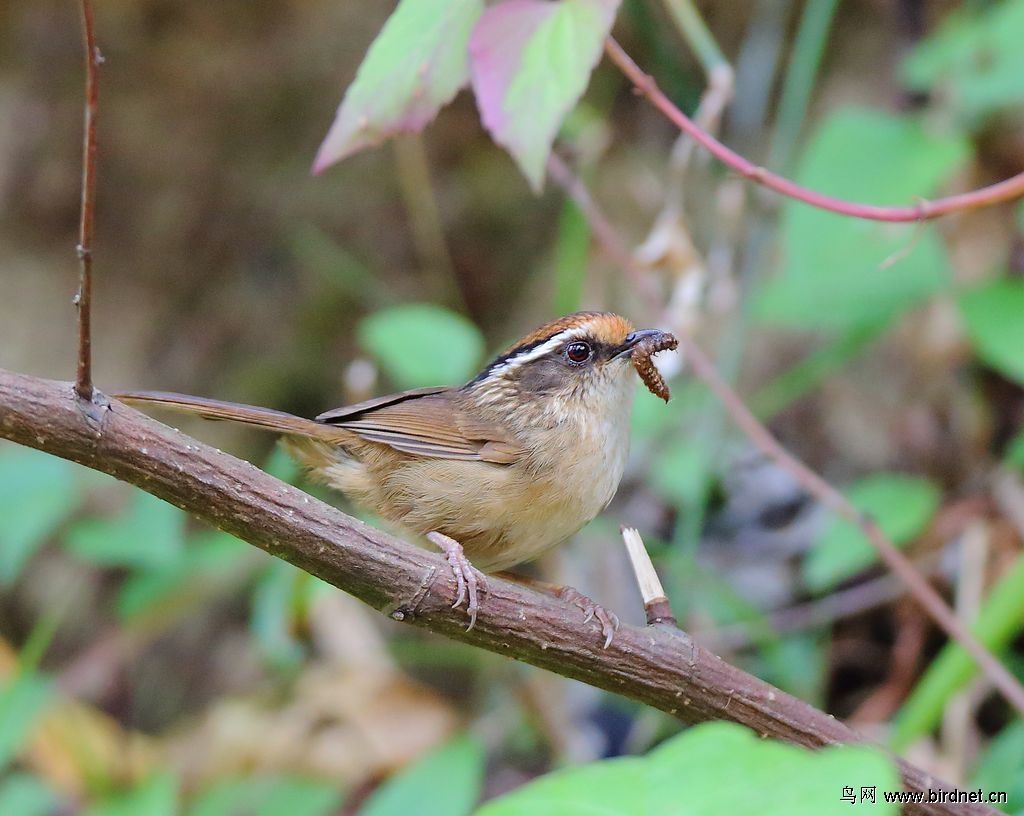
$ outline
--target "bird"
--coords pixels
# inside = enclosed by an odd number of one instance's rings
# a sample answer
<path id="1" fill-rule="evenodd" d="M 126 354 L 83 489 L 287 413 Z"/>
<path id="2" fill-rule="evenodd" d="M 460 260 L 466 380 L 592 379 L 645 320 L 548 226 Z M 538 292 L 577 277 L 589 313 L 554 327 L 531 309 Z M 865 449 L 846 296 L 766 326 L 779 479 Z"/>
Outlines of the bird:
<path id="1" fill-rule="evenodd" d="M 534 559 L 570 538 L 608 505 L 616 491 L 627 461 L 631 412 L 635 391 L 634 368 L 652 391 L 667 400 L 668 392 L 649 359 L 654 352 L 677 347 L 674 336 L 658 329 L 636 330 L 628 319 L 610 312 L 581 311 L 550 321 L 513 343 L 464 385 L 412 389 L 324 412 L 312 420 L 272 409 L 167 392 L 137 391 L 116 395 L 122 402 L 195 414 L 210 419 L 232 421 L 281 433 L 290 454 L 318 481 L 336 489 L 402 535 L 421 544 L 428 539 L 443 551 L 457 581 L 456 608 L 465 600 L 472 629 L 488 573 L 503 572 Z M 559 594 L 599 621 L 608 647 L 619 619 L 571 587 L 560 587 Z"/>

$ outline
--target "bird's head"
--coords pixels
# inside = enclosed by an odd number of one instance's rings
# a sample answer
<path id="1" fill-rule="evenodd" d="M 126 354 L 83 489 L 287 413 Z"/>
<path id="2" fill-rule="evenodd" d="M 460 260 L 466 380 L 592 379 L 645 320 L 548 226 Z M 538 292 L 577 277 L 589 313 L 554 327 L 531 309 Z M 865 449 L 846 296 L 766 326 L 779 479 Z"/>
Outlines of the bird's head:
<path id="1" fill-rule="evenodd" d="M 577 312 L 545 324 L 521 339 L 487 365 L 464 389 L 472 394 L 478 403 L 486 405 L 518 404 L 558 417 L 568 411 L 605 412 L 624 402 L 628 411 L 634 389 L 631 370 L 633 353 L 671 336 L 657 329 L 636 330 L 628 320 L 616 314 L 605 312 Z"/>

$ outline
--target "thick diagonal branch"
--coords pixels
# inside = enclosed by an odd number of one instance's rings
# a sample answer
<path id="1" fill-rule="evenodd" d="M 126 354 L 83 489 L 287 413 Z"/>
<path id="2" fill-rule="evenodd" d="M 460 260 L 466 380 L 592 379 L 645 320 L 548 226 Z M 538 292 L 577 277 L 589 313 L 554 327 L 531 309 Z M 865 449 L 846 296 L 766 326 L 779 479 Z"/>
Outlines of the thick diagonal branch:
<path id="1" fill-rule="evenodd" d="M 610 648 L 602 649 L 598 623 L 585 624 L 575 608 L 517 584 L 491 578 L 474 628 L 467 632 L 464 613 L 450 608 L 456 589 L 454 578 L 440 556 L 399 541 L 360 522 L 243 462 L 194 440 L 98 393 L 94 401 L 101 409 L 99 421 L 83 412 L 72 384 L 38 379 L 0 369 L 0 437 L 75 461 L 135 485 L 333 584 L 385 614 L 650 705 L 690 723 L 722 718 L 743 724 L 762 734 L 806 746 L 863 742 L 859 735 L 831 717 L 722 661 L 670 626 L 620 627 Z M 909 814 L 996 814 L 984 805 L 921 804 L 906 807 Z M 922 770 L 899 761 L 906 788 L 925 792 L 943 785 Z"/>

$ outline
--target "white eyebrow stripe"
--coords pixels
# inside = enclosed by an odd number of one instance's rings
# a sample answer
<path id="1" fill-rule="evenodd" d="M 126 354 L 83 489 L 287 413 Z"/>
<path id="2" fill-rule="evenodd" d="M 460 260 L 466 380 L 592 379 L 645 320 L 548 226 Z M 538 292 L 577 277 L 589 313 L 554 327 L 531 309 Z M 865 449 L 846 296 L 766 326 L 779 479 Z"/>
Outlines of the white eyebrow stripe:
<path id="1" fill-rule="evenodd" d="M 591 328 L 590 322 L 563 330 L 540 345 L 507 360 L 493 369 L 491 373 L 502 373 L 511 369 L 540 358 L 552 352 L 567 341 L 589 336 Z"/>

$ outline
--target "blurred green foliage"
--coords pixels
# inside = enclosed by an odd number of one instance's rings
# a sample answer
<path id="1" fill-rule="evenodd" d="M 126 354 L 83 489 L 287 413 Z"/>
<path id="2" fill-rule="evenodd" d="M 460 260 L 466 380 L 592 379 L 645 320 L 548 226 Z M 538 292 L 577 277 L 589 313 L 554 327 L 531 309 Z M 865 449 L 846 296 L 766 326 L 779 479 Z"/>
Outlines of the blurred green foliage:
<path id="1" fill-rule="evenodd" d="M 965 293 L 959 302 L 969 337 L 980 360 L 1014 381 L 1024 384 L 1024 288 L 1024 282 L 1017 280 L 998 279 Z"/>
<path id="2" fill-rule="evenodd" d="M 483 356 L 484 342 L 480 331 L 467 319 L 449 310 L 429 304 L 410 304 L 381 310 L 369 316 L 358 325 L 357 333 L 361 345 L 368 350 L 395 386 L 402 389 L 462 383 L 475 374 Z"/>
<path id="3" fill-rule="evenodd" d="M 1008 446 L 1005 459 L 1006 463 L 1024 473 L 1024 432 L 1020 432 L 1011 442 Z"/>
<path id="4" fill-rule="evenodd" d="M 598 813 L 620 816 L 646 816 L 657 813 L 736 813 L 755 812 L 780 816 L 845 814 L 851 802 L 841 800 L 844 787 L 851 787 L 858 797 L 862 787 L 877 789 L 876 803 L 858 802 L 859 807 L 870 812 L 896 814 L 899 805 L 885 803 L 881 792 L 900 790 L 900 779 L 893 764 L 879 751 L 870 748 L 843 746 L 815 752 L 769 740 L 762 740 L 747 729 L 727 722 L 698 725 L 658 746 L 646 756 L 615 759 L 557 771 L 481 807 L 477 816 L 585 816 Z"/>
<path id="5" fill-rule="evenodd" d="M 65 541 L 66 550 L 84 560 L 99 566 L 118 567 L 141 570 L 161 570 L 169 567 L 182 559 L 185 543 L 185 519 L 181 511 L 159 499 L 140 491 L 133 493 L 128 510 L 112 519 L 85 519 L 76 524 L 69 532 Z"/>
<path id="6" fill-rule="evenodd" d="M 57 809 L 59 802 L 58 796 L 38 778 L 28 774 L 15 773 L 0 780 L 0 813 L 13 814 L 20 816 L 47 816 Z"/>
<path id="7" fill-rule="evenodd" d="M 939 724 L 950 701 L 978 672 L 977 665 L 962 647 L 954 643 L 947 643 L 936 658 L 932 660 L 904 703 L 895 721 L 891 741 L 896 750 L 904 750 L 915 739 L 929 732 Z M 971 630 L 980 642 L 996 654 L 1002 653 L 1024 629 L 1024 556 L 1019 556 L 1010 569 L 1005 572 L 988 592 L 975 619 L 971 624 Z"/>
<path id="8" fill-rule="evenodd" d="M 53 686 L 49 679 L 37 672 L 23 670 L 0 686 L 0 770 L 6 768 L 22 747 L 31 729 L 35 724 L 38 718 L 52 698 Z"/>
<path id="9" fill-rule="evenodd" d="M 568 312 L 602 298 L 623 311 L 638 307 L 627 287 L 595 276 L 594 235 L 576 204 L 549 196 L 525 208 L 507 195 L 509 180 L 456 140 L 435 147 L 431 160 L 457 180 L 436 197 L 489 241 L 458 256 L 453 277 L 477 320 L 425 301 L 432 295 L 420 280 L 398 286 L 388 270 L 408 265 L 410 254 L 384 243 L 381 260 L 357 245 L 352 227 L 324 226 L 280 195 L 270 174 L 268 206 L 288 209 L 288 261 L 308 275 L 286 283 L 302 295 L 296 353 L 276 361 L 287 396 L 305 386 L 306 368 L 324 368 L 315 347 L 339 322 L 338 313 L 362 315 L 344 327 L 385 377 L 387 389 L 462 383 L 476 373 L 494 336 L 542 311 L 526 305 L 536 280 L 547 277 L 543 311 Z M 304 630 L 313 602 L 328 587 L 284 562 L 272 560 L 224 533 L 194 528 L 179 511 L 141 492 L 115 491 L 61 460 L 5 445 L 0 446 L 0 586 L 13 593 L 38 579 L 32 568 L 52 557 L 69 558 L 102 589 L 102 612 L 123 631 L 162 631 L 189 613 L 218 601 L 243 616 L 257 653 L 284 689 L 311 657 Z M 777 232 L 767 229 L 779 260 L 778 274 L 755 280 L 749 346 L 755 350 L 768 328 L 807 351 L 759 384 L 751 403 L 760 417 L 786 428 L 787 412 L 830 380 L 842 380 L 916 310 L 956 301 L 967 368 L 986 369 L 1024 385 L 1024 286 L 1005 263 L 960 290 L 950 229 L 930 224 L 900 225 L 854 220 L 784 200 Z M 934 93 L 923 113 L 831 108 L 813 123 L 805 120 L 835 5 L 818 4 L 786 76 L 774 155 L 796 165 L 798 181 L 827 194 L 876 204 L 903 204 L 938 193 L 973 160 L 983 159 L 970 137 L 1001 116 L 1018 117 L 1024 97 L 1024 4 L 1009 0 L 958 9 L 915 48 L 901 69 L 909 87 Z M 830 670 L 828 625 L 780 635 L 759 605 L 694 557 L 716 499 L 715 480 L 726 471 L 728 434 L 702 386 L 677 380 L 668 407 L 639 387 L 633 427 L 634 457 L 628 492 L 657 507 L 658 532 L 647 535 L 679 613 L 747 627 L 753 648 L 742 656 L 748 668 L 806 699 L 825 704 Z M 860 749 L 809 755 L 720 726 L 694 729 L 645 756 L 558 771 L 482 808 L 481 814 L 582 812 L 586 806 L 645 813 L 683 801 L 717 811 L 830 812 L 845 785 L 897 788 L 891 765 Z M 133 786 L 97 793 L 85 810 L 90 816 L 157 815 L 317 816 L 336 812 L 347 795 L 334 783 L 291 776 L 224 776 L 204 790 L 186 792 L 169 768 Z M 0 814 L 49 814 L 64 803 L 49 783 L 16 765 L 30 732 L 57 697 L 55 679 L 39 665 L 57 625 L 57 613 L 22 638 L 19 667 L 0 687 Z M 480 799 L 488 751 L 476 739 L 461 737 L 425 755 L 381 784 L 361 807 L 360 816 L 468 814 Z M 895 461 L 867 476 L 845 473 L 847 495 L 900 545 L 910 545 L 927 530 L 944 498 L 935 469 L 912 476 Z M 852 524 L 830 519 L 800 563 L 804 590 L 821 597 L 878 563 L 874 551 Z M 963 653 L 948 645 L 927 670 L 896 717 L 898 745 L 929 733 L 975 669 Z M 622 85 L 598 75 L 594 96 L 562 133 L 566 153 L 582 155 L 581 174 L 598 180 Z M 699 84 L 650 6 L 626 4 L 634 35 L 648 46 L 661 86 L 695 106 Z M 1005 649 L 1021 631 L 1024 562 L 1018 561 L 985 600 L 976 629 L 992 649 Z M 1011 787 L 1011 812 L 1024 810 L 1024 790 L 1007 783 L 1024 777 L 1021 724 L 1011 721 L 981 754 L 972 784 L 991 790 Z M 412 639 L 393 646 L 402 665 L 446 677 L 461 672 L 494 682 L 495 670 L 475 653 Z M 652 172 L 648 153 L 607 173 L 624 214 L 656 197 L 666 145 L 652 142 L 660 169 Z M 356 195 L 358 218 L 377 225 L 388 204 L 372 164 L 366 202 Z M 1024 472 L 1024 431 L 1003 450 L 984 453 Z M 275 450 L 265 467 L 281 479 L 297 480 L 295 464 Z M 585 531 L 584 538 L 615 537 L 614 524 L 605 519 Z M 972 401 L 983 401 L 974 378 L 962 377 L 959 385 Z M 692 209 L 718 214 L 698 188 Z M 535 83 L 550 78 L 549 67 L 538 61 L 531 67 Z M 288 323 L 273 306 L 268 335 Z M 481 262 L 484 254 L 507 256 L 506 267 Z M 265 387 L 268 369 L 254 366 L 252 377 Z M 209 309 L 233 313 L 221 302 L 211 295 Z M 19 640 L 14 616 L 6 637 Z"/>
<path id="10" fill-rule="evenodd" d="M 989 117 L 1004 111 L 1010 111 L 1024 103 L 1024 85 L 1020 82 L 1024 72 L 1024 52 L 1020 47 L 1024 34 L 1024 4 L 1013 0 L 968 4 L 948 15 L 936 31 L 918 45 L 903 65 L 903 77 L 910 87 L 923 91 L 939 91 L 946 95 L 950 108 L 969 129 L 979 128 Z"/>
<path id="11" fill-rule="evenodd" d="M 184 512 L 145 493 L 102 479 L 94 479 L 80 467 L 39 452 L 6 444 L 0 445 L 0 499 L 9 524 L 0 529 L 0 562 L 16 565 L 23 572 L 30 556 L 55 540 L 62 551 L 88 569 L 121 571 L 122 575 L 109 609 L 126 629 L 161 631 L 205 601 L 252 583 L 252 630 L 264 656 L 272 665 L 294 669 L 305 654 L 295 635 L 293 620 L 304 615 L 312 596 L 327 585 L 284 562 L 269 558 L 224 532 L 188 528 Z M 83 812 L 91 816 L 186 814 L 200 816 L 318 816 L 334 813 L 342 799 L 337 784 L 282 775 L 224 779 L 192 799 L 185 810 L 175 774 L 157 773 L 130 789 L 104 792 Z M 65 613 L 59 607 L 42 619 L 23 646 L 17 671 L 0 684 L 0 813 L 51 814 L 59 796 L 42 780 L 24 773 L 3 773 L 24 747 L 29 734 L 56 699 L 54 680 L 37 667 Z M 128 498 L 103 515 L 78 512 L 100 496 Z M 294 479 L 297 470 L 288 458 L 276 452 L 267 466 L 279 476 Z"/>
<path id="12" fill-rule="evenodd" d="M 759 306 L 762 317 L 791 328 L 841 332 L 888 320 L 942 288 L 950 279 L 950 265 L 943 243 L 933 226 L 898 225 L 846 217 L 789 200 L 785 201 L 780 225 L 781 269 L 762 291 Z M 916 196 L 930 196 L 970 154 L 966 143 L 960 135 L 934 133 L 914 118 L 852 108 L 829 115 L 811 138 L 799 166 L 798 181 L 811 189 L 847 200 L 880 204 L 902 204 Z"/>
<path id="13" fill-rule="evenodd" d="M 407 816 L 412 813 L 421 816 L 468 816 L 478 801 L 482 792 L 485 755 L 483 745 L 473 738 L 462 736 L 440 747 L 394 776 L 378 788 L 359 810 L 359 816 Z"/>
<path id="14" fill-rule="evenodd" d="M 865 478 L 850 486 L 846 491 L 847 497 L 857 510 L 875 520 L 887 536 L 897 545 L 905 545 L 914 540 L 925 530 L 939 506 L 941 495 L 939 488 L 929 480 L 900 474 L 877 473 Z M 831 589 L 878 561 L 878 554 L 859 527 L 847 520 L 833 519 L 823 532 L 815 548 L 803 563 L 803 580 L 812 591 L 821 592 Z"/>
<path id="15" fill-rule="evenodd" d="M 84 816 L 176 816 L 179 812 L 179 797 L 177 781 L 172 773 L 164 772 L 153 774 L 130 790 L 110 794 L 84 810 Z"/>
<path id="16" fill-rule="evenodd" d="M 78 490 L 73 478 L 74 465 L 55 457 L 43 456 L 31 450 L 5 445 L 0 449 L 0 515 L 3 520 L 0 530 L 0 584 L 9 584 L 17 579 L 29 558 L 46 542 L 78 504 Z"/>
<path id="17" fill-rule="evenodd" d="M 1024 814 L 1024 722 L 1019 720 L 1010 724 L 998 735 L 992 741 L 981 755 L 969 786 L 987 791 L 1006 791 L 1008 803 L 999 807 L 1005 812 L 1017 816 Z"/>
<path id="18" fill-rule="evenodd" d="M 332 816 L 338 812 L 344 800 L 344 796 L 333 783 L 322 781 L 283 776 L 227 779 L 213 786 L 196 799 L 186 811 L 187 816 Z"/>

